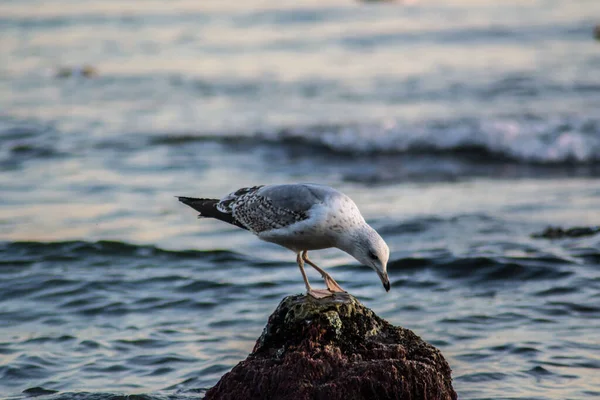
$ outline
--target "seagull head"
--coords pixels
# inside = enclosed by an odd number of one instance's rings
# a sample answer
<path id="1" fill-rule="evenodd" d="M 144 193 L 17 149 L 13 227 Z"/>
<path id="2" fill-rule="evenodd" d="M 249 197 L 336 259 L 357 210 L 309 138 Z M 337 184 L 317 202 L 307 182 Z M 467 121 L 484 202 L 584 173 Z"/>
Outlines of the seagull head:
<path id="1" fill-rule="evenodd" d="M 377 273 L 386 291 L 390 290 L 390 284 L 387 272 L 387 264 L 389 257 L 389 248 L 386 243 L 378 233 L 366 223 L 350 235 L 351 239 L 344 242 L 340 248 L 351 255 L 361 263 L 370 267 Z"/>

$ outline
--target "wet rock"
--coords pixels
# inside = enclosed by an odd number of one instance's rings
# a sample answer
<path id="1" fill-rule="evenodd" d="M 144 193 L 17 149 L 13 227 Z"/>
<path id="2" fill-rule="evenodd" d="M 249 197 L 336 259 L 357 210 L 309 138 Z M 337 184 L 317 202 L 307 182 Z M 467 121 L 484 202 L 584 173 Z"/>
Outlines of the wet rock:
<path id="1" fill-rule="evenodd" d="M 94 67 L 90 65 L 84 65 L 81 67 L 70 67 L 64 66 L 57 69 L 55 76 L 59 78 L 65 78 L 77 76 L 88 78 L 98 77 L 98 70 Z"/>
<path id="2" fill-rule="evenodd" d="M 42 387 L 35 387 L 24 390 L 21 392 L 29 397 L 35 397 L 49 395 L 54 394 L 59 392 L 56 390 L 46 389 Z"/>
<path id="3" fill-rule="evenodd" d="M 548 226 L 544 231 L 539 233 L 535 233 L 531 235 L 534 238 L 554 239 L 569 238 L 575 238 L 579 237 L 590 236 L 600 233 L 600 226 L 594 227 L 576 227 L 565 229 L 561 227 L 556 227 Z"/>
<path id="4" fill-rule="evenodd" d="M 217 385 L 207 391 L 205 400 L 220 399 L 323 399 L 327 400 L 378 399 L 457 399 L 451 380 L 451 369 L 439 350 L 425 342 L 410 330 L 394 326 L 379 317 L 350 295 L 339 295 L 319 300 L 303 295 L 289 296 L 283 299 L 268 321 L 251 354 L 221 378 Z"/>

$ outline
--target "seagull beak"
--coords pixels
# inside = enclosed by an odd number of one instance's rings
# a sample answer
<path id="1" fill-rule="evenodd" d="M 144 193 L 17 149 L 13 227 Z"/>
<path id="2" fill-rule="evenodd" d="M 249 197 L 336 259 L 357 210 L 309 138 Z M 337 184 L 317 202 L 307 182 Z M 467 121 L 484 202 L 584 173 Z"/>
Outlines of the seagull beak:
<path id="1" fill-rule="evenodd" d="M 385 288 L 386 292 L 390 292 L 389 291 L 391 287 L 387 273 L 388 272 L 381 272 L 377 271 L 378 274 L 380 278 L 384 288 Z"/>

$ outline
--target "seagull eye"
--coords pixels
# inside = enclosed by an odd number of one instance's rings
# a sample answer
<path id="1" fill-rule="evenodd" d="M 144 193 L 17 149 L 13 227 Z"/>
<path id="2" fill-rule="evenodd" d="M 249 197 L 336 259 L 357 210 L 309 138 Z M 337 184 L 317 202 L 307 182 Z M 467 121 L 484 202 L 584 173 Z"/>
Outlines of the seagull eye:
<path id="1" fill-rule="evenodd" d="M 371 259 L 375 260 L 379 260 L 378 259 L 377 255 L 374 252 L 370 251 L 369 250 L 369 255 Z"/>

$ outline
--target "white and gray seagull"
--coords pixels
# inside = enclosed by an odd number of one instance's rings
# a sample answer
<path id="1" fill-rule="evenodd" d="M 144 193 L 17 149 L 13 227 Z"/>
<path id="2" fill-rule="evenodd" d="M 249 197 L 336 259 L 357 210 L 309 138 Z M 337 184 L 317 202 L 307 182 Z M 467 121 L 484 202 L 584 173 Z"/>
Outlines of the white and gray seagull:
<path id="1" fill-rule="evenodd" d="M 387 273 L 387 264 L 389 257 L 389 248 L 381 237 L 364 219 L 355 203 L 346 195 L 328 186 L 313 184 L 283 184 L 281 185 L 267 185 L 242 188 L 220 199 L 182 197 L 178 196 L 178 200 L 201 213 L 199 217 L 214 218 L 250 231 L 265 241 L 274 243 L 294 251 L 297 255 L 297 262 L 303 277 L 308 294 L 316 298 L 321 298 L 330 296 L 337 292 L 345 292 L 331 276 L 308 258 L 308 251 L 336 247 L 351 255 L 361 263 L 371 267 L 378 275 L 386 291 L 390 291 L 390 284 Z M 305 262 L 317 270 L 325 280 L 327 289 L 313 290 L 304 271 Z"/>

